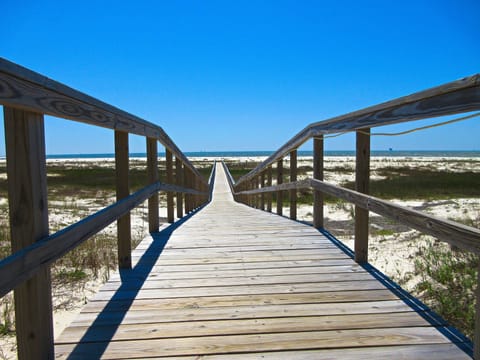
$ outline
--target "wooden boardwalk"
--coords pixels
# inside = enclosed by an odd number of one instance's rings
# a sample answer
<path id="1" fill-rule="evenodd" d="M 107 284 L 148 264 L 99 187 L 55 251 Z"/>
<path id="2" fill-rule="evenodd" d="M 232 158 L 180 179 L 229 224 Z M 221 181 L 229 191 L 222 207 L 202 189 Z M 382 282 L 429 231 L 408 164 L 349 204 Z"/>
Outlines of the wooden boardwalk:
<path id="1" fill-rule="evenodd" d="M 466 359 L 471 358 L 443 334 L 448 332 L 442 321 L 433 317 L 421 304 L 410 301 L 378 275 L 359 266 L 327 237 L 311 227 L 273 214 L 253 209 L 233 201 L 222 166 L 217 165 L 216 180 L 212 202 L 204 208 L 160 233 L 144 240 L 133 253 L 134 270 L 114 274 L 77 318 L 56 340 L 56 357 L 60 359 L 131 359 L 135 358 L 210 359 L 385 359 Z M 455 340 L 461 346 L 461 337 Z"/>

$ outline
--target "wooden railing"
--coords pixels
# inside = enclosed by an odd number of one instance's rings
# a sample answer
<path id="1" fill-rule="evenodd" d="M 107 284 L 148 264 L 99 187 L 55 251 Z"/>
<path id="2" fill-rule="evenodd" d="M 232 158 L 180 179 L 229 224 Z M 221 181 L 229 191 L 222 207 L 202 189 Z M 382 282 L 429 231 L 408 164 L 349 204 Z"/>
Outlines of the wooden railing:
<path id="1" fill-rule="evenodd" d="M 4 111 L 9 207 L 12 249 L 12 255 L 0 261 L 0 297 L 14 289 L 18 355 L 20 359 L 54 359 L 50 264 L 116 220 L 118 237 L 118 264 L 121 269 L 131 269 L 131 244 L 130 211 L 148 199 L 149 225 L 150 232 L 159 231 L 159 210 L 158 191 L 167 192 L 167 217 L 169 222 L 174 222 L 174 195 L 177 199 L 177 218 L 192 211 L 208 200 L 209 187 L 206 181 L 165 132 L 160 127 L 22 67 L 0 58 L 0 102 Z M 49 234 L 45 143 L 44 130 L 44 114 L 112 129 L 115 137 L 116 189 L 117 202 L 90 216 L 53 234 Z M 148 185 L 131 195 L 129 187 L 129 153 L 128 134 L 146 136 Z M 159 183 L 158 160 L 158 141 L 165 146 L 166 158 L 166 183 Z M 175 180 L 172 158 L 175 157 Z"/>
<path id="2" fill-rule="evenodd" d="M 272 211 L 272 194 L 276 193 L 277 214 L 282 215 L 284 192 L 289 191 L 290 217 L 296 219 L 296 204 L 297 190 L 306 188 L 313 189 L 313 225 L 317 228 L 322 228 L 324 223 L 323 214 L 324 194 L 331 195 L 355 204 L 355 217 L 354 246 L 355 260 L 359 263 L 366 263 L 368 259 L 368 243 L 369 211 L 388 217 L 422 232 L 436 237 L 454 246 L 480 255 L 480 230 L 451 221 L 445 220 L 382 200 L 368 195 L 369 191 L 370 147 L 370 128 L 404 122 L 480 110 L 480 74 L 460 80 L 328 120 L 311 124 L 287 142 L 263 162 L 232 185 L 236 200 L 260 209 Z M 323 182 L 324 162 L 324 135 L 356 131 L 356 152 L 355 191 Z M 308 140 L 313 138 L 313 178 L 297 181 L 297 149 Z M 480 360 L 480 270 L 479 273 L 476 310 L 476 325 L 474 339 L 474 357 Z M 290 159 L 290 182 L 283 183 L 284 171 L 283 160 L 287 155 Z M 272 187 L 272 170 L 276 163 L 276 184 Z"/>

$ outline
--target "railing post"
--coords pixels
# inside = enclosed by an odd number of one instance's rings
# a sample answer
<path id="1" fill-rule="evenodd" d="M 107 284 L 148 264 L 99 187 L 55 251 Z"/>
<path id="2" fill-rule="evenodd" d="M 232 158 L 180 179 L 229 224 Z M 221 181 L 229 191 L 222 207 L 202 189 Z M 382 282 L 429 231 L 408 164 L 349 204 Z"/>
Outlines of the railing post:
<path id="1" fill-rule="evenodd" d="M 261 210 L 265 210 L 265 193 L 261 193 L 260 198 L 260 208 Z M 263 171 L 261 175 L 259 178 L 260 182 L 259 184 L 260 186 L 258 187 L 263 188 L 265 185 L 265 174 Z"/>
<path id="2" fill-rule="evenodd" d="M 295 149 L 290 152 L 290 182 L 294 182 L 297 181 L 297 150 Z M 290 219 L 295 220 L 297 219 L 297 190 L 295 189 L 291 189 L 290 192 Z"/>
<path id="3" fill-rule="evenodd" d="M 12 254 L 48 235 L 49 231 L 47 197 L 47 184 L 46 169 L 44 123 L 43 115 L 22 110 L 4 107 L 8 185 Z M 31 278 L 15 288 L 14 293 L 18 359 L 28 359 L 54 359 L 54 348 L 50 268 L 46 266 L 41 269 Z"/>
<path id="4" fill-rule="evenodd" d="M 183 179 L 182 163 L 180 159 L 176 157 L 175 161 L 176 169 L 176 185 L 179 186 L 184 186 Z M 183 195 L 181 192 L 177 192 L 176 195 L 177 217 L 178 218 L 182 218 L 183 216 Z"/>
<path id="5" fill-rule="evenodd" d="M 366 194 L 369 194 L 369 179 L 370 157 L 370 129 L 366 128 L 367 129 L 360 129 L 356 134 L 356 191 Z M 368 262 L 368 240 L 369 218 L 369 212 L 367 210 L 355 205 L 355 244 L 354 248 L 355 252 L 355 261 L 359 263 L 364 263 Z"/>
<path id="6" fill-rule="evenodd" d="M 115 131 L 115 153 L 116 175 L 116 193 L 117 201 L 129 196 L 129 154 L 128 133 L 116 130 Z M 131 269 L 131 233 L 130 212 L 117 220 L 117 235 L 118 257 L 118 265 L 120 269 Z"/>
<path id="7" fill-rule="evenodd" d="M 167 148 L 165 149 L 166 159 L 166 182 L 169 184 L 173 184 L 173 156 L 171 151 Z M 168 191 L 166 195 L 167 195 L 167 222 L 172 223 L 174 222 L 174 204 L 173 193 L 169 191 Z"/>
<path id="8" fill-rule="evenodd" d="M 276 203 L 277 209 L 276 208 L 278 216 L 283 214 L 283 191 L 278 189 L 277 194 L 277 205 Z M 277 185 L 279 185 L 283 183 L 283 159 L 279 159 L 277 163 Z"/>
<path id="9" fill-rule="evenodd" d="M 250 206 L 254 208 L 258 207 L 257 206 L 257 194 L 254 194 L 250 196 Z M 251 181 L 250 179 L 250 188 L 254 191 L 257 186 L 257 181 L 254 177 Z"/>
<path id="10" fill-rule="evenodd" d="M 184 166 L 184 186 L 187 188 L 191 188 L 191 173 L 190 169 L 186 166 Z M 191 199 L 192 195 L 190 194 L 185 194 L 185 211 L 186 213 L 190 213 L 192 209 L 191 204 Z"/>
<path id="11" fill-rule="evenodd" d="M 270 165 L 267 170 L 267 187 L 273 186 L 272 185 L 272 168 Z M 272 193 L 270 192 L 268 193 L 267 194 L 267 211 L 270 212 L 272 211 Z"/>
<path id="12" fill-rule="evenodd" d="M 195 189 L 199 191 L 200 191 L 200 184 L 199 179 L 196 175 L 195 178 Z M 200 205 L 200 195 L 195 195 L 195 208 L 198 208 Z"/>
<path id="13" fill-rule="evenodd" d="M 159 181 L 158 162 L 158 152 L 157 139 L 147 137 L 147 176 L 149 184 L 155 183 Z M 158 231 L 159 227 L 159 206 L 158 193 L 157 193 L 148 199 L 148 206 L 149 228 L 150 233 Z"/>
<path id="14" fill-rule="evenodd" d="M 323 135 L 313 137 L 313 149 L 314 153 L 313 162 L 313 175 L 314 179 L 323 181 L 324 177 L 323 173 L 324 171 L 324 148 Z M 324 196 L 322 192 L 315 190 L 313 192 L 313 224 L 315 228 L 324 228 Z"/>

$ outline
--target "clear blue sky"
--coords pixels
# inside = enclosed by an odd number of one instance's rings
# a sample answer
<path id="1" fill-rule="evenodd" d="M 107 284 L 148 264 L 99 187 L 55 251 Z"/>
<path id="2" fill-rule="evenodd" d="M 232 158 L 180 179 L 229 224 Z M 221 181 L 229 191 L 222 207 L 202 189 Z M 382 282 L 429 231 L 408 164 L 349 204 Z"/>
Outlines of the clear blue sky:
<path id="1" fill-rule="evenodd" d="M 479 0 L 327 1 L 99 1 L 64 1 L 2 0 L 0 28 L 0 56 L 22 65 L 157 124 L 163 127 L 183 151 L 274 150 L 311 122 L 315 122 L 480 72 L 480 4 Z M 373 138 L 372 149 L 447 149 L 480 150 L 480 117 L 463 123 L 398 138 Z M 47 152 L 51 154 L 113 152 L 113 132 L 58 119 L 46 118 Z M 350 135 L 326 141 L 326 150 L 354 149 L 354 143 Z M 433 122 L 423 121 L 380 129 L 387 131 L 396 131 Z M 131 138 L 131 151 L 145 152 L 144 139 Z M 0 154 L 4 154 L 3 125 L 0 136 Z"/>

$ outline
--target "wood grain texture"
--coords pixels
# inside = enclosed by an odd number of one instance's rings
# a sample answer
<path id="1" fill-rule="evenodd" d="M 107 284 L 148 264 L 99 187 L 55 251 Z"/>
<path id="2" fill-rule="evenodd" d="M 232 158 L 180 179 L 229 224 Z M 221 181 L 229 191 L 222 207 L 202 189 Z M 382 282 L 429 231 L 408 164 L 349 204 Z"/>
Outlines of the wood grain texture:
<path id="1" fill-rule="evenodd" d="M 159 141 L 166 147 L 200 178 L 205 182 L 201 175 L 163 129 L 158 126 L 62 84 L 0 57 L 0 104 L 17 108 L 25 109 L 62 118 L 86 123 L 111 129 L 154 138 Z"/>
<path id="2" fill-rule="evenodd" d="M 298 352 L 314 358 L 318 354 L 341 350 L 351 354 L 392 354 L 391 347 L 404 347 L 410 356 L 436 360 L 438 351 L 426 352 L 425 347 L 440 346 L 453 358 L 466 358 L 459 348 L 450 347 L 451 341 L 438 330 L 446 330 L 446 323 L 434 318 L 427 307 L 419 303 L 412 308 L 400 293 L 378 280 L 312 227 L 234 202 L 229 182 L 219 163 L 216 167 L 215 187 L 211 202 L 174 229 L 146 238 L 133 253 L 133 270 L 114 274 L 57 340 L 56 358 L 199 358 L 260 358 L 266 354 L 272 358 L 288 358 Z"/>
<path id="3" fill-rule="evenodd" d="M 175 162 L 175 177 L 176 185 L 182 187 L 183 185 L 183 177 L 184 179 L 183 170 L 183 165 L 180 159 L 176 157 Z M 183 217 L 183 195 L 181 192 L 177 192 L 176 195 L 176 200 L 177 218 L 180 218 L 179 219 Z"/>
<path id="4" fill-rule="evenodd" d="M 126 132 L 115 130 L 115 159 L 116 181 L 116 194 L 117 202 L 129 196 L 130 195 L 129 184 L 129 144 L 128 133 Z M 117 242 L 118 264 L 119 268 L 124 269 L 131 269 L 131 223 L 130 212 L 128 212 L 117 220 Z"/>
<path id="5" fill-rule="evenodd" d="M 153 184 L 159 181 L 158 160 L 158 149 L 157 140 L 154 138 L 147 138 L 147 172 L 148 184 Z M 159 227 L 159 199 L 157 193 L 148 199 L 148 209 L 149 229 L 149 233 L 158 231 Z"/>
<path id="6" fill-rule="evenodd" d="M 251 178 L 285 156 L 291 151 L 300 147 L 304 142 L 317 135 L 353 131 L 363 128 L 369 128 L 410 121 L 480 110 L 480 73 L 465 78 L 399 98 L 350 113 L 319 122 L 310 124 L 293 137 L 263 162 L 249 173 L 237 180 L 239 184 Z"/>
<path id="7" fill-rule="evenodd" d="M 11 244 L 13 253 L 21 251 L 29 246 L 35 245 L 41 238 L 48 236 L 49 230 L 47 198 L 47 186 L 44 123 L 43 115 L 21 110 L 4 107 L 8 186 Z M 15 308 L 15 325 L 17 337 L 17 351 L 19 359 L 53 358 L 54 353 L 53 342 L 53 329 L 50 268 L 46 266 L 41 266 L 34 276 L 15 288 L 14 294 Z M 29 262 L 28 257 L 25 262 Z"/>
<path id="8" fill-rule="evenodd" d="M 266 198 L 267 200 L 266 209 L 268 212 L 272 212 L 272 202 L 273 194 L 271 193 L 267 193 Z M 271 187 L 272 185 L 272 168 L 270 165 L 267 169 L 267 182 L 265 187 Z"/>
<path id="9" fill-rule="evenodd" d="M 370 164 L 370 129 L 362 129 L 356 133 L 356 156 L 355 179 L 355 191 L 365 194 L 369 194 Z M 354 242 L 355 260 L 359 263 L 368 263 L 369 211 L 361 206 L 355 205 L 355 220 L 354 231 L 355 235 Z"/>
<path id="10" fill-rule="evenodd" d="M 297 181 L 297 150 L 295 149 L 290 152 L 290 182 L 294 182 Z M 290 219 L 295 220 L 297 219 L 297 190 L 295 189 L 291 189 L 289 193 L 290 203 Z"/>
<path id="11" fill-rule="evenodd" d="M 424 233 L 435 237 L 450 244 L 475 253 L 480 255 L 480 230 L 458 223 L 445 219 L 440 218 L 396 204 L 333 185 L 311 179 L 311 184 L 313 188 L 333 196 L 338 197 L 383 216 L 389 217 L 400 223 L 404 224 Z"/>
<path id="12" fill-rule="evenodd" d="M 282 215 L 283 213 L 283 192 L 279 186 L 284 183 L 283 182 L 283 160 L 282 158 L 277 161 L 277 188 L 279 189 L 276 194 L 276 211 L 277 215 Z"/>
<path id="13" fill-rule="evenodd" d="M 167 148 L 165 149 L 166 165 L 166 182 L 169 184 L 173 184 L 173 156 L 171 151 Z M 174 222 L 174 202 L 173 193 L 169 192 L 167 194 L 167 220 L 170 224 Z"/>
<path id="14" fill-rule="evenodd" d="M 317 180 L 323 181 L 324 175 L 324 148 L 323 135 L 318 135 L 313 138 L 313 178 Z M 324 228 L 324 200 L 323 193 L 319 191 L 313 190 L 313 224 L 315 228 Z"/>

